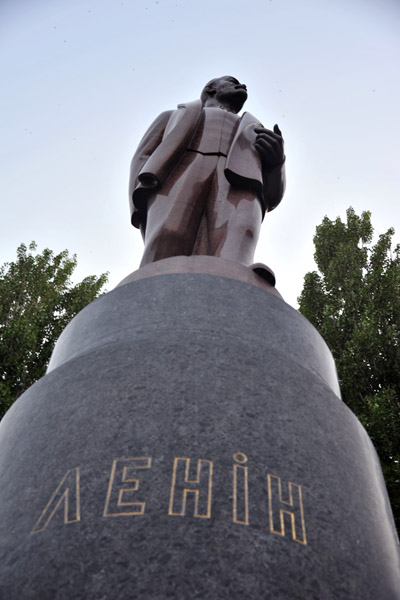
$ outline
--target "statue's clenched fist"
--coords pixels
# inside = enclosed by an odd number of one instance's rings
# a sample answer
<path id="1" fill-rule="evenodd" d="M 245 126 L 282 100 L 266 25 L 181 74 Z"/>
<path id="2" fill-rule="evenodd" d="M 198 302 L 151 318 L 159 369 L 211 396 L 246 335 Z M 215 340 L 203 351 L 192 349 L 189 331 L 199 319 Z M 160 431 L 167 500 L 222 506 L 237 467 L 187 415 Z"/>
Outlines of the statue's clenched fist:
<path id="1" fill-rule="evenodd" d="M 261 157 L 262 164 L 267 170 L 282 165 L 285 159 L 284 152 L 284 141 L 282 137 L 282 133 L 276 123 L 272 131 L 262 127 L 256 127 L 254 130 L 257 135 L 254 145 Z"/>

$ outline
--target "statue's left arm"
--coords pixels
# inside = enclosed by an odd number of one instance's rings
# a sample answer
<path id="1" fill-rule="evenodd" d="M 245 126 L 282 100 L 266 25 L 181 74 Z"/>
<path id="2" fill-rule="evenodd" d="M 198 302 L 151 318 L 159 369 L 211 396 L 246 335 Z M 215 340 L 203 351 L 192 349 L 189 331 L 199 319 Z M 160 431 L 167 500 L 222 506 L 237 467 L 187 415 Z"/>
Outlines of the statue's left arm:
<path id="1" fill-rule="evenodd" d="M 255 128 L 256 138 L 254 145 L 259 154 L 261 159 L 264 187 L 265 191 L 264 194 L 268 206 L 268 210 L 271 210 L 277 206 L 282 199 L 285 189 L 285 168 L 284 141 L 278 125 L 274 125 L 273 131 L 267 129 L 261 126 Z"/>

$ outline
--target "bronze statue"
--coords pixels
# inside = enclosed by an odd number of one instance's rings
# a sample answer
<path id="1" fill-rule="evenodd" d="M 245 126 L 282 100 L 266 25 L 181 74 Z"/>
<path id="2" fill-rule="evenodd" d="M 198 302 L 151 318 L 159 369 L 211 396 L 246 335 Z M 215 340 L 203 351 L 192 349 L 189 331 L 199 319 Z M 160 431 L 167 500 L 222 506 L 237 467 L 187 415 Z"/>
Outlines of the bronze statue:
<path id="1" fill-rule="evenodd" d="M 145 246 L 141 266 L 165 258 L 184 255 L 211 255 L 247 265 L 252 263 L 261 223 L 266 212 L 275 208 L 282 199 L 285 184 L 283 138 L 277 124 L 272 131 L 267 129 L 250 113 L 238 114 L 247 98 L 247 87 L 232 76 L 225 76 L 210 81 L 203 89 L 200 100 L 179 105 L 177 110 L 163 112 L 147 130 L 132 160 L 130 178 L 130 201 L 133 226 L 141 229 Z"/>

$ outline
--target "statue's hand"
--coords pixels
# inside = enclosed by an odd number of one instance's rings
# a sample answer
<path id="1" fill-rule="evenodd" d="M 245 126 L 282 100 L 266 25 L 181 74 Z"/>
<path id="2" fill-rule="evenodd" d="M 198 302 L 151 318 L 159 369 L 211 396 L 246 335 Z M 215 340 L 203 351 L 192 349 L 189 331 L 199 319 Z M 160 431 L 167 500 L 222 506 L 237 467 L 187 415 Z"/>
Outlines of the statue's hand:
<path id="1" fill-rule="evenodd" d="M 281 132 L 277 124 L 275 124 L 273 131 L 267 129 L 263 127 L 256 127 L 254 130 L 257 135 L 254 144 L 255 148 L 260 154 L 263 167 L 267 169 L 272 169 L 282 164 L 283 164 L 285 158 L 284 153 L 284 143 Z"/>

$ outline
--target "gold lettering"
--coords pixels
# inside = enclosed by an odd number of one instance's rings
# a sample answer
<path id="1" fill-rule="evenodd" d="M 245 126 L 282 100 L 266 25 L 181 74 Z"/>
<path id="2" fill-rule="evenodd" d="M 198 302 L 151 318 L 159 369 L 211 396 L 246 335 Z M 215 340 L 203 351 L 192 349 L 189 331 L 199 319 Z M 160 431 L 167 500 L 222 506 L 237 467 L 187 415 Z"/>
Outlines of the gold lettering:
<path id="1" fill-rule="evenodd" d="M 292 539 L 297 542 L 305 545 L 307 544 L 305 527 L 301 485 L 293 482 L 288 482 L 288 500 L 283 500 L 282 493 L 282 486 L 280 477 L 274 475 L 268 474 L 268 494 L 269 512 L 270 530 L 274 533 L 285 537 L 285 515 L 290 518 L 290 522 L 292 534 Z"/>
<path id="2" fill-rule="evenodd" d="M 79 467 L 68 470 L 51 497 L 39 518 L 32 529 L 31 533 L 35 533 L 44 530 L 47 526 L 60 506 L 64 504 L 64 524 L 80 521 L 80 478 Z"/>
<path id="3" fill-rule="evenodd" d="M 202 518 L 210 518 L 211 514 L 212 483 L 213 465 L 212 460 L 199 459 L 197 462 L 197 471 L 195 479 L 189 479 L 190 462 L 190 458 L 183 458 L 177 457 L 174 459 L 172 480 L 168 515 L 184 516 L 186 512 L 186 506 L 187 496 L 189 493 L 194 495 L 194 516 Z M 190 488 L 185 485 L 190 483 Z"/>
<path id="4" fill-rule="evenodd" d="M 237 464 L 233 464 L 233 522 L 240 524 L 249 525 L 248 491 L 248 467 L 243 465 L 247 462 L 247 456 L 240 452 L 234 452 L 233 458 Z"/>
<path id="5" fill-rule="evenodd" d="M 111 470 L 108 488 L 103 515 L 104 517 L 117 516 L 128 516 L 145 514 L 145 502 L 141 501 L 133 500 L 134 495 L 139 489 L 139 481 L 137 477 L 133 477 L 137 470 L 151 468 L 152 457 L 131 457 L 114 459 Z"/>

